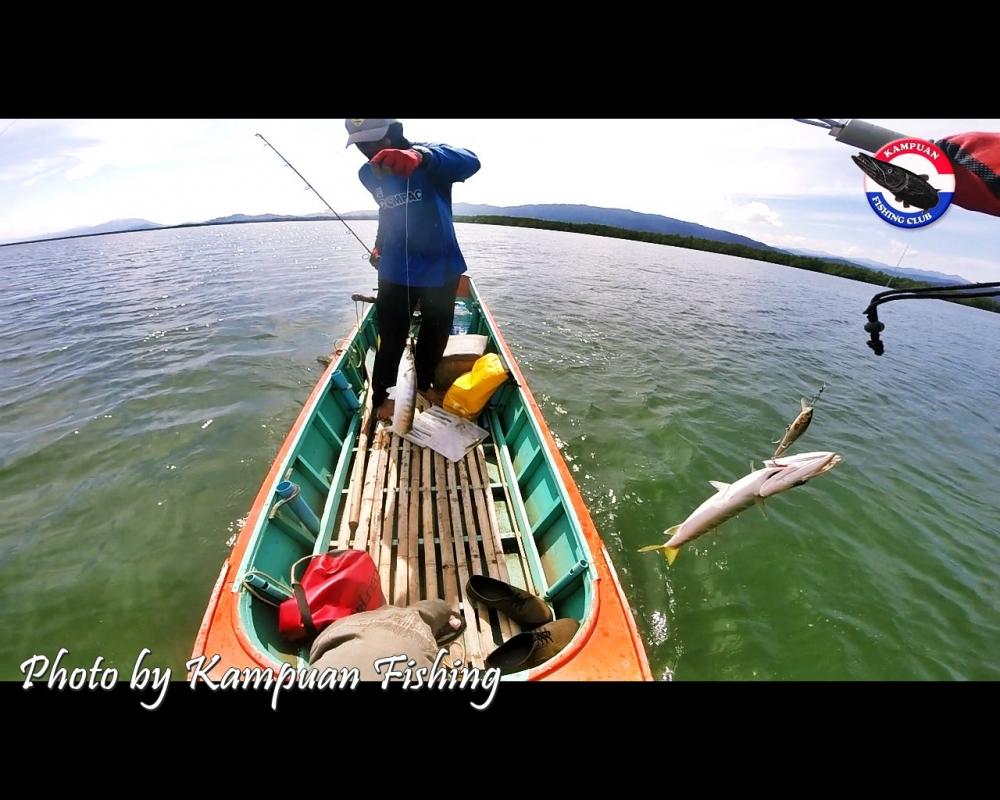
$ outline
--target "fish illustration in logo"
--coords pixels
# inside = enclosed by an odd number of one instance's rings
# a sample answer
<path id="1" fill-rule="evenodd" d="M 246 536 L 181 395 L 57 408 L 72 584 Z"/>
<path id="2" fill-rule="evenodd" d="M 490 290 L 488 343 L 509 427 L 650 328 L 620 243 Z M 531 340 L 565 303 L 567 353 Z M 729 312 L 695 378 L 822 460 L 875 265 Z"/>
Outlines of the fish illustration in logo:
<path id="1" fill-rule="evenodd" d="M 929 175 L 919 175 L 900 166 L 876 159 L 860 152 L 857 156 L 852 156 L 852 160 L 875 182 L 892 193 L 896 201 L 903 203 L 905 209 L 911 206 L 925 210 L 930 210 L 939 204 L 938 190 L 929 183 Z"/>

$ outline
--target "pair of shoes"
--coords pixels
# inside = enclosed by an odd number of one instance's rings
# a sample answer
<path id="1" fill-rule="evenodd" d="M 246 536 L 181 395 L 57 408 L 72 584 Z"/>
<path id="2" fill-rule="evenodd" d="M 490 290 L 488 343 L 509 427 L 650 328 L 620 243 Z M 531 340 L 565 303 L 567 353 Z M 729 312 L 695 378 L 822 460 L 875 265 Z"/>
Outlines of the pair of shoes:
<path id="1" fill-rule="evenodd" d="M 485 659 L 485 667 L 490 668 L 499 668 L 503 675 L 515 673 L 541 665 L 559 653 L 573 638 L 579 628 L 579 621 L 565 618 L 553 621 L 533 630 L 523 632 L 514 636 L 498 648 Z"/>
<path id="2" fill-rule="evenodd" d="M 500 611 L 512 620 L 525 627 L 536 627 L 554 620 L 554 614 L 546 603 L 540 598 L 516 587 L 496 579 L 481 575 L 472 575 L 466 585 L 466 595 L 477 603 Z"/>

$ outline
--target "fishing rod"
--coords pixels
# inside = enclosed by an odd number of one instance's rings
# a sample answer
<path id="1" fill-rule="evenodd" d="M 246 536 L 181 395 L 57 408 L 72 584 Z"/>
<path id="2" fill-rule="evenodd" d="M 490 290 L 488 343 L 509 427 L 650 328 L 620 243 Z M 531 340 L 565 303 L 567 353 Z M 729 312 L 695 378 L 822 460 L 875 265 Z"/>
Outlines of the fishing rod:
<path id="1" fill-rule="evenodd" d="M 875 152 L 886 144 L 897 139 L 906 138 L 905 134 L 897 132 L 857 119 L 850 119 L 845 121 L 827 118 L 809 119 L 801 119 L 795 118 L 795 121 L 824 129 L 839 142 L 870 152 Z"/>
<path id="2" fill-rule="evenodd" d="M 922 288 L 889 290 L 875 295 L 864 312 L 869 320 L 863 328 L 870 334 L 870 340 L 866 343 L 879 357 L 884 351 L 884 346 L 879 337 L 885 326 L 878 318 L 877 307 L 882 304 L 896 300 L 909 299 L 930 299 L 957 300 L 969 298 L 1000 296 L 1000 282 L 989 282 L 928 287 Z"/>
<path id="3" fill-rule="evenodd" d="M 264 137 L 259 132 L 255 135 L 263 140 L 262 141 L 278 155 L 286 165 L 294 171 L 303 181 L 309 189 L 313 191 L 334 215 L 338 218 L 365 249 L 371 258 L 372 251 L 360 238 L 340 215 L 332 207 L 297 169 Z"/>

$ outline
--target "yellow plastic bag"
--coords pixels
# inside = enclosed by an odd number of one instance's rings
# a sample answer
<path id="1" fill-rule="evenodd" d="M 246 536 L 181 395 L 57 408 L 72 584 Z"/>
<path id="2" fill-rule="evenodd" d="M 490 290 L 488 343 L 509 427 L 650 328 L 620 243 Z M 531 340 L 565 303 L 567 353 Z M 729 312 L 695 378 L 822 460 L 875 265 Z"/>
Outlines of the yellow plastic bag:
<path id="1" fill-rule="evenodd" d="M 507 380 L 507 372 L 497 354 L 491 353 L 482 356 L 475 363 L 471 371 L 457 378 L 448 391 L 443 402 L 443 408 L 451 413 L 467 418 L 475 417 L 480 413 L 496 389 Z"/>

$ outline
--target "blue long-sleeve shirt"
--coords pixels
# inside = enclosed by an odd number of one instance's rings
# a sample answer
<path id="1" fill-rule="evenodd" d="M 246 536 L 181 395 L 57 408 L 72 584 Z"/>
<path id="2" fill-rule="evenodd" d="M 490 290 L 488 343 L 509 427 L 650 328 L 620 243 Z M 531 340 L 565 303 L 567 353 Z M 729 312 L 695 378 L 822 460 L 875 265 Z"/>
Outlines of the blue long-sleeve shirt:
<path id="1" fill-rule="evenodd" d="M 379 206 L 379 228 L 378 243 L 380 249 L 379 278 L 390 282 L 415 286 L 440 286 L 466 271 L 467 267 L 458 245 L 452 217 L 452 184 L 466 179 L 480 170 L 479 158 L 469 150 L 436 143 L 418 143 L 424 149 L 424 159 L 409 179 L 409 195 L 406 178 L 390 174 L 377 175 L 369 162 L 359 169 L 359 179 L 372 194 Z"/>

